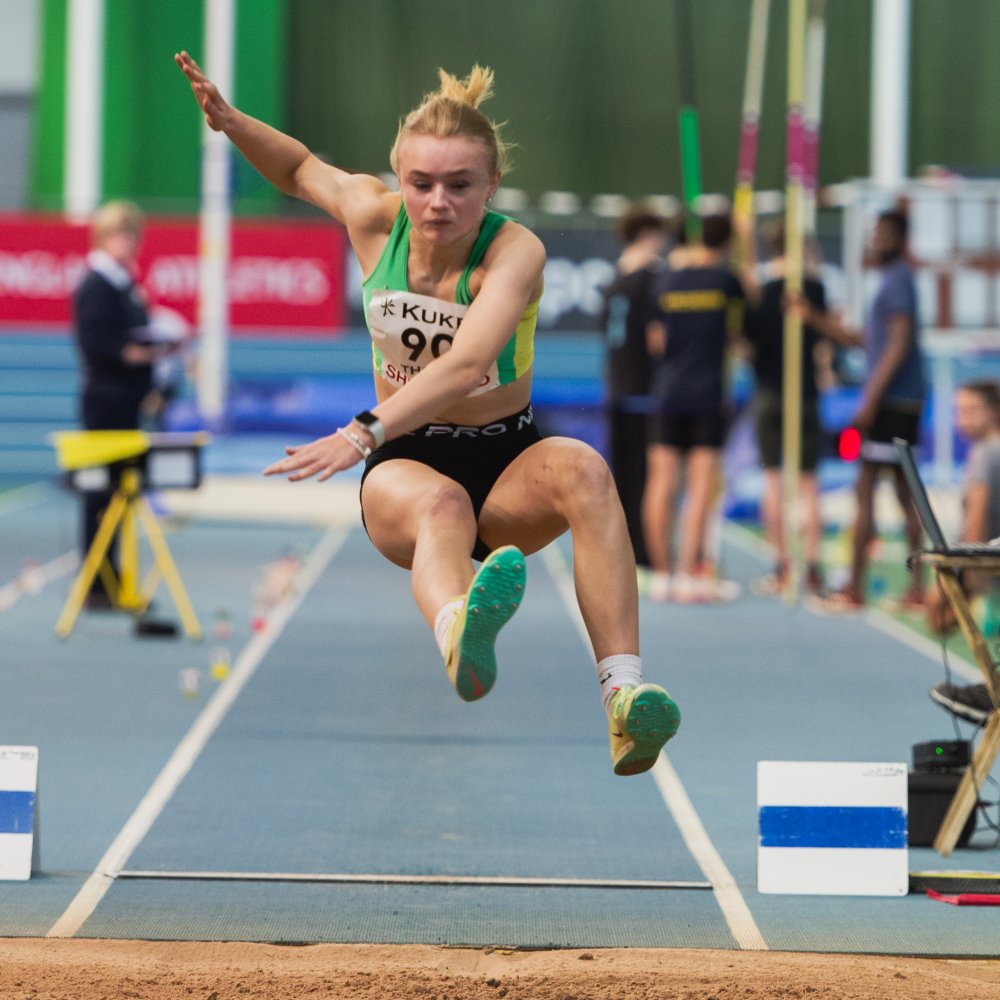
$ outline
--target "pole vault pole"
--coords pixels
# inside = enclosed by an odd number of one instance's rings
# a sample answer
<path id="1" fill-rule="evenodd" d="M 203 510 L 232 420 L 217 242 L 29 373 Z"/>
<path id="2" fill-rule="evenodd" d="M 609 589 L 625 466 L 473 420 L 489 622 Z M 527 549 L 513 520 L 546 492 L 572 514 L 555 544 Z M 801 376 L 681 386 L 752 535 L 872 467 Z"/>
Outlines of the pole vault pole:
<path id="1" fill-rule="evenodd" d="M 228 346 L 229 304 L 227 282 L 230 256 L 231 226 L 230 191 L 231 157 L 229 140 L 223 132 L 214 132 L 205 123 L 203 130 L 201 169 L 201 202 L 199 228 L 199 294 L 198 313 L 200 341 L 197 395 L 200 412 L 210 426 L 218 426 L 225 413 L 228 382 Z M 233 96 L 234 0 L 205 0 L 206 72 L 227 98 Z"/>
<path id="2" fill-rule="evenodd" d="M 690 0 L 676 0 L 677 23 L 679 87 L 681 105 L 678 116 L 682 174 L 682 187 L 686 216 L 686 234 L 690 243 L 700 239 L 701 231 L 698 204 L 702 191 L 698 116 L 695 103 L 695 82 L 693 60 L 693 32 L 691 18 Z"/>
<path id="3" fill-rule="evenodd" d="M 753 216 L 753 194 L 756 169 L 759 129 L 766 56 L 767 29 L 769 16 L 770 0 L 753 0 L 745 77 L 736 184 L 733 207 L 733 213 L 737 220 L 752 224 Z M 742 227 L 738 225 L 736 229 L 737 242 L 736 247 L 738 262 L 746 261 L 749 252 L 741 235 Z"/>
<path id="4" fill-rule="evenodd" d="M 789 0 L 787 91 L 786 206 L 785 220 L 786 258 L 785 293 L 792 298 L 802 293 L 804 142 L 804 99 L 806 0 Z M 801 458 L 801 413 L 802 323 L 797 311 L 787 310 L 784 321 L 782 472 L 783 503 L 790 546 L 791 564 L 784 590 L 784 598 L 791 603 L 799 594 L 801 564 L 798 524 L 799 491 Z"/>
<path id="5" fill-rule="evenodd" d="M 809 0 L 806 34 L 806 46 L 804 116 L 804 174 L 803 231 L 808 236 L 815 236 L 816 228 L 818 177 L 818 159 L 824 68 L 825 40 L 825 18 L 826 0 Z"/>

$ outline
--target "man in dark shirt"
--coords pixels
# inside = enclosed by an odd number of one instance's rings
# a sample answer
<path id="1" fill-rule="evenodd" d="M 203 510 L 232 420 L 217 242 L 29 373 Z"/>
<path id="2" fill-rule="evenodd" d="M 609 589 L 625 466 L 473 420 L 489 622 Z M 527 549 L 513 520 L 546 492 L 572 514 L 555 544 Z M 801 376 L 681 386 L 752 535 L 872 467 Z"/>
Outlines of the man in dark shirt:
<path id="1" fill-rule="evenodd" d="M 649 353 L 656 359 L 652 387 L 655 408 L 651 417 L 643 516 L 647 549 L 653 571 L 649 594 L 653 601 L 710 602 L 728 596 L 722 583 L 697 572 L 706 547 L 707 532 L 720 473 L 720 456 L 727 428 L 726 367 L 728 350 L 742 330 L 744 290 L 728 266 L 728 249 L 732 231 L 729 217 L 716 215 L 702 219 L 702 243 L 675 251 L 669 260 L 670 267 L 653 281 L 654 311 L 648 330 Z M 671 542 L 682 463 L 686 463 L 684 512 L 675 571 L 672 575 Z"/>
<path id="2" fill-rule="evenodd" d="M 667 221 L 641 204 L 631 207 L 619 220 L 617 232 L 624 245 L 613 280 L 603 291 L 604 302 L 602 325 L 606 340 L 606 379 L 609 428 L 610 464 L 623 506 L 637 566 L 648 567 L 641 517 L 642 497 L 646 476 L 646 428 L 650 407 L 649 391 L 651 365 L 646 342 L 646 327 L 651 309 L 650 286 L 653 275 L 664 268 L 663 254 L 667 238 Z"/>
<path id="3" fill-rule="evenodd" d="M 107 203 L 95 213 L 91 228 L 92 250 L 87 258 L 87 269 L 73 296 L 73 315 L 76 340 L 82 368 L 81 421 L 86 430 L 125 430 L 138 428 L 141 403 L 149 391 L 156 348 L 142 342 L 149 321 L 144 296 L 134 274 L 142 231 L 142 214 L 134 204 L 119 201 Z M 89 492 L 84 495 L 81 545 L 86 554 L 97 532 L 102 514 L 110 499 L 111 493 Z M 85 602 L 88 609 L 107 609 L 113 605 L 98 575 Z"/>

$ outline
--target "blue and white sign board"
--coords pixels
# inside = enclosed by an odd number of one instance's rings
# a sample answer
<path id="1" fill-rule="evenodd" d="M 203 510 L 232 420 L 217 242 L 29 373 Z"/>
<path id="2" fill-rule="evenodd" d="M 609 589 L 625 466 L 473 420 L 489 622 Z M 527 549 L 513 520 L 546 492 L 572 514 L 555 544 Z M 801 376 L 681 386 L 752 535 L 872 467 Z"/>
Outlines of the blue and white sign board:
<path id="1" fill-rule="evenodd" d="M 757 773 L 759 835 L 758 848 L 758 891 L 765 893 L 850 895 L 906 895 L 908 891 L 907 803 L 908 789 L 908 765 L 903 763 L 760 761 Z"/>
<path id="2" fill-rule="evenodd" d="M 38 748 L 25 746 L 0 746 L 0 880 L 27 880 L 38 866 L 37 805 Z"/>

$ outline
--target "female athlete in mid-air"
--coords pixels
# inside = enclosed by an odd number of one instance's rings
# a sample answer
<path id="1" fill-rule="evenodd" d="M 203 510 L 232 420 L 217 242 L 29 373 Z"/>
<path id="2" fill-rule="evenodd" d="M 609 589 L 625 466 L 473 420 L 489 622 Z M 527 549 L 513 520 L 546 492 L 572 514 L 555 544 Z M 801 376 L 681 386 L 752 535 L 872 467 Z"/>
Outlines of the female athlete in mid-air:
<path id="1" fill-rule="evenodd" d="M 264 473 L 323 480 L 365 459 L 361 491 L 362 520 L 373 543 L 388 560 L 411 570 L 413 594 L 441 649 L 449 676 L 461 698 L 472 701 L 488 693 L 496 677 L 495 638 L 523 599 L 526 553 L 537 552 L 568 529 L 572 535 L 576 593 L 597 662 L 615 774 L 646 772 L 679 726 L 680 712 L 661 686 L 643 683 L 639 653 L 637 585 L 633 553 L 614 481 L 600 453 L 576 439 L 540 436 L 530 404 L 535 329 L 545 256 L 541 240 L 523 226 L 487 208 L 505 167 L 506 147 L 478 106 L 491 95 L 493 73 L 477 66 L 464 81 L 439 70 L 440 87 L 403 120 L 389 157 L 401 189 L 395 192 L 374 176 L 350 173 L 319 160 L 303 144 L 232 107 L 186 52 L 176 56 L 211 129 L 223 132 L 264 177 L 282 191 L 316 205 L 345 227 L 363 273 L 364 305 L 373 345 L 377 405 L 327 436 L 288 451 Z"/>

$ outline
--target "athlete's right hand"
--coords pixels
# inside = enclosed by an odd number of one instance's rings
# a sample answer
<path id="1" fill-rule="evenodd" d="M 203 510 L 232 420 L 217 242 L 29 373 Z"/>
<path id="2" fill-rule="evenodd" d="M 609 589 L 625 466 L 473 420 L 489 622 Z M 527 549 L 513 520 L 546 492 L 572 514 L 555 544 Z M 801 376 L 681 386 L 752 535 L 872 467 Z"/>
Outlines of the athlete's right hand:
<path id="1" fill-rule="evenodd" d="M 223 131 L 231 119 L 234 109 L 222 96 L 215 84 L 210 81 L 198 65 L 185 50 L 174 55 L 175 62 L 188 79 L 195 97 L 204 114 L 209 127 L 216 131 Z"/>
<path id="2" fill-rule="evenodd" d="M 296 482 L 316 476 L 319 482 L 325 481 L 337 472 L 350 468 L 362 459 L 361 453 L 339 431 L 301 446 L 289 446 L 285 448 L 286 458 L 274 463 L 262 471 L 265 476 L 286 474 L 289 481 Z"/>

